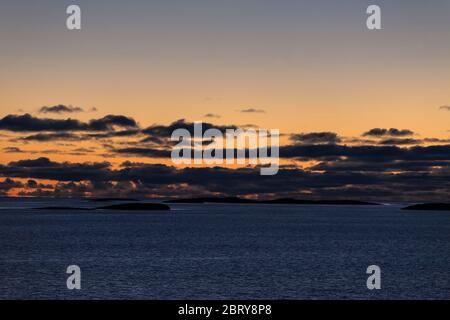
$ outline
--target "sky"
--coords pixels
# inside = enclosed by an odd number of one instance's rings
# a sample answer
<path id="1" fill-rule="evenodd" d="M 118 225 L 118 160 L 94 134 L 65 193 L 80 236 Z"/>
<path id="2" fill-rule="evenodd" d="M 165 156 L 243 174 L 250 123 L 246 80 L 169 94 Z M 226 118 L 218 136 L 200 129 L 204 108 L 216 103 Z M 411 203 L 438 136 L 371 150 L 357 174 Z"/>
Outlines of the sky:
<path id="1" fill-rule="evenodd" d="M 82 182 L 43 174 L 11 172 L 9 167 L 20 161 L 46 159 L 59 165 L 109 162 L 112 170 L 118 170 L 126 161 L 144 165 L 161 164 L 172 170 L 169 158 L 149 156 L 143 149 L 156 146 L 141 142 L 148 136 L 162 138 L 159 131 L 141 131 L 156 125 L 174 129 L 173 122 L 187 126 L 194 121 L 204 121 L 219 126 L 254 126 L 280 130 L 284 136 L 283 144 L 287 147 L 309 144 L 346 146 L 350 148 L 375 147 L 391 147 L 406 152 L 437 146 L 443 148 L 448 144 L 450 124 L 450 101 L 450 2 L 445 0 L 421 1 L 412 0 L 344 1 L 255 0 L 203 1 L 196 0 L 170 1 L 110 1 L 3 0 L 0 5 L 0 128 L 1 168 L 0 193 L 7 195 L 22 193 L 27 195 L 56 194 L 54 188 L 27 188 L 28 179 L 52 185 L 59 183 L 87 184 L 87 191 L 69 190 L 82 195 L 95 194 L 89 174 Z M 259 190 L 249 185 L 244 190 L 216 189 L 211 185 L 179 178 L 153 186 L 141 196 L 167 196 L 167 189 L 183 186 L 192 192 L 252 196 L 303 195 L 346 197 L 368 197 L 359 193 L 370 185 L 371 177 L 367 176 L 365 184 L 359 183 L 356 193 L 353 180 L 326 184 L 316 190 L 309 181 L 295 183 L 289 190 Z M 300 166 L 295 173 L 331 176 L 341 171 L 339 161 L 302 154 L 283 158 L 283 164 Z M 103 130 L 45 129 L 25 127 L 40 119 L 45 122 L 50 118 L 60 120 L 71 118 L 85 124 L 103 118 Z M 387 189 L 388 181 L 374 181 L 371 196 L 407 199 L 418 196 L 411 191 L 415 182 L 411 179 L 398 195 Z M 82 31 L 66 30 L 66 6 L 76 3 L 82 9 Z M 372 4 L 380 5 L 382 12 L 382 30 L 371 31 L 366 28 L 366 8 Z M 446 158 L 433 152 L 420 172 L 434 176 L 436 168 L 443 170 L 447 168 Z M 391 159 L 393 166 L 386 174 L 412 174 L 407 169 L 394 167 L 414 156 Z M 60 105 L 78 107 L 75 112 L 40 112 L 41 108 Z M 380 174 L 380 168 L 374 171 L 352 168 L 345 163 L 346 174 Z M 118 137 L 91 135 L 120 130 L 140 131 Z M 436 189 L 433 194 L 419 195 L 425 199 L 437 197 L 444 191 Z M 142 181 L 134 177 L 122 180 L 135 186 Z M 388 130 L 380 135 L 366 134 L 376 128 Z M 301 171 L 320 164 L 327 169 Z M 241 172 L 231 171 L 230 176 L 244 176 Z M 184 177 L 189 173 L 176 171 L 177 175 Z M 155 147 L 162 149 L 168 146 L 160 143 Z M 117 177 L 107 182 L 118 184 Z M 11 128 L 11 118 L 15 121 L 15 129 Z M 111 118 L 109 114 L 126 118 Z M 382 152 L 376 149 L 374 157 Z"/>

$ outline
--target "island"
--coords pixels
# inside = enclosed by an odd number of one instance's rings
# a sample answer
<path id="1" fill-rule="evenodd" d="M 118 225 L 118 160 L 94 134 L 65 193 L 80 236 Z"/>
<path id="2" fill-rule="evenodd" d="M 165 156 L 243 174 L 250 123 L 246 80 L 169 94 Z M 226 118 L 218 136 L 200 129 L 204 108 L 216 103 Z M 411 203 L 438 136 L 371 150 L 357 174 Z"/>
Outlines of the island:
<path id="1" fill-rule="evenodd" d="M 98 207 L 94 208 L 86 208 L 64 207 L 46 207 L 36 208 L 36 210 L 41 210 L 64 211 L 95 211 L 102 210 L 125 211 L 169 211 L 172 209 L 168 205 L 161 203 L 124 203 L 120 204 Z"/>
<path id="2" fill-rule="evenodd" d="M 140 201 L 138 199 L 128 198 L 89 198 L 90 201 L 95 202 L 125 202 L 123 201 L 130 202 L 136 202 Z"/>
<path id="3" fill-rule="evenodd" d="M 418 211 L 450 211 L 450 203 L 425 203 L 421 204 L 417 204 L 406 207 L 401 210 Z"/>
<path id="4" fill-rule="evenodd" d="M 381 205 L 376 203 L 362 201 L 350 200 L 301 200 L 290 198 L 285 198 L 270 200 L 259 200 L 245 199 L 237 197 L 225 197 L 221 198 L 207 197 L 203 197 L 199 198 L 192 198 L 171 200 L 165 201 L 165 203 L 198 204 L 212 203 L 223 204 L 272 204 L 295 205 Z"/>
<path id="5" fill-rule="evenodd" d="M 95 208 L 98 210 L 105 210 L 136 211 L 167 211 L 171 209 L 168 205 L 160 203 L 125 203 L 123 204 L 119 204 L 101 207 Z"/>
<path id="6" fill-rule="evenodd" d="M 60 211 L 64 210 L 67 211 L 84 211 L 93 210 L 95 209 L 87 208 L 69 207 L 39 207 L 41 208 L 36 208 L 33 210 L 43 210 Z"/>

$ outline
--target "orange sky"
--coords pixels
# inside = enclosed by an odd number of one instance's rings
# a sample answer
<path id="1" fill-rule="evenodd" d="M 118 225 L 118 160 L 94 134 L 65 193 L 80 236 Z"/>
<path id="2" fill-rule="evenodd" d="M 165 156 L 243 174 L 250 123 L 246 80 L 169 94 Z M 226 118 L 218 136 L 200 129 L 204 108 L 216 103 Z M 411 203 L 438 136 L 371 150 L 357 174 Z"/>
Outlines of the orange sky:
<path id="1" fill-rule="evenodd" d="M 210 122 L 219 125 L 243 125 L 252 124 L 269 129 L 279 129 L 283 134 L 330 131 L 345 137 L 356 137 L 373 128 L 395 128 L 413 130 L 416 139 L 431 138 L 447 139 L 450 135 L 450 112 L 439 108 L 450 104 L 450 26 L 448 1 L 437 1 L 433 7 L 419 1 L 399 1 L 383 4 L 383 30 L 370 32 L 365 26 L 366 4 L 356 0 L 338 4 L 334 1 L 301 2 L 289 0 L 282 6 L 270 1 L 262 3 L 251 0 L 237 6 L 229 3 L 152 3 L 135 0 L 132 7 L 113 2 L 108 5 L 95 1 L 80 1 L 84 19 L 82 31 L 69 31 L 65 29 L 64 5 L 53 0 L 45 0 L 41 5 L 9 2 L 0 13 L 0 41 L 2 48 L 0 63 L 0 119 L 8 115 L 29 113 L 36 117 L 63 118 L 71 117 L 87 121 L 111 114 L 132 117 L 144 128 L 154 124 L 169 124 L 179 119 Z M 0 163 L 4 164 L 21 159 L 47 157 L 59 162 L 109 161 L 116 164 L 126 160 L 154 163 L 162 160 L 130 156 L 111 157 L 105 150 L 100 141 L 32 143 L 15 142 L 10 139 L 25 135 L 0 131 L 0 147 L 3 151 Z M 39 108 L 60 104 L 82 107 L 86 112 L 68 115 L 46 115 L 38 112 Z M 72 154 L 76 148 L 95 148 L 91 153 L 80 155 Z M 19 147 L 23 153 L 5 153 L 7 147 Z M 238 110 L 251 109 L 265 110 L 259 113 L 243 113 Z M 216 114 L 219 118 L 205 118 L 205 114 Z"/>
<path id="2" fill-rule="evenodd" d="M 72 32 L 57 24 L 66 17 L 58 15 L 60 7 L 49 2 L 42 8 L 10 4 L 3 10 L 0 40 L 4 49 L 0 63 L 0 115 L 17 114 L 19 109 L 31 113 L 42 106 L 61 104 L 81 106 L 86 109 L 95 106 L 100 112 L 80 115 L 86 119 L 107 114 L 122 114 L 136 118 L 144 127 L 155 123 L 168 124 L 178 119 L 205 120 L 202 116 L 210 112 L 223 117 L 214 121 L 220 124 L 256 124 L 263 127 L 280 129 L 284 132 L 333 131 L 346 136 L 358 135 L 373 127 L 408 128 L 425 136 L 448 137 L 450 113 L 439 111 L 440 106 L 449 104 L 450 40 L 448 18 L 443 20 L 448 5 L 439 3 L 432 7 L 417 3 L 406 8 L 399 2 L 386 4 L 383 8 L 386 17 L 382 31 L 368 31 L 365 27 L 365 5 L 352 1 L 338 6 L 327 1 L 310 4 L 290 3 L 281 8 L 269 2 L 255 11 L 251 3 L 242 6 L 240 15 L 232 5 L 210 4 L 198 9 L 195 4 L 173 6 L 160 4 L 147 8 L 148 4 L 136 0 L 133 8 L 127 7 L 80 3 L 86 14 L 85 29 Z M 266 114 L 243 114 L 235 111 L 244 108 L 265 109 Z"/>

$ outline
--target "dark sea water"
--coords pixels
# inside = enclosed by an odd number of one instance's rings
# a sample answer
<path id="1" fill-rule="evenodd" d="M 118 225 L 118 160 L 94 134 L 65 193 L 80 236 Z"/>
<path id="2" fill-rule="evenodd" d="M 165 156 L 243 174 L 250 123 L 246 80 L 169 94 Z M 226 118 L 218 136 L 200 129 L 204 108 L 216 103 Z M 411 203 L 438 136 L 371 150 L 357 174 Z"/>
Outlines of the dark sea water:
<path id="1" fill-rule="evenodd" d="M 450 213 L 436 212 L 400 212 L 401 205 L 373 206 L 311 206 L 255 205 L 174 205 L 171 212 L 145 214 L 132 212 L 35 211 L 30 208 L 46 206 L 96 206 L 88 201 L 60 200 L 22 200 L 1 199 L 0 204 L 0 299 L 44 298 L 73 299 L 264 299 L 450 299 Z M 82 291 L 69 291 L 66 286 L 66 267 L 77 264 L 82 270 Z M 382 290 L 369 291 L 366 286 L 368 265 L 379 265 L 382 271 Z"/>

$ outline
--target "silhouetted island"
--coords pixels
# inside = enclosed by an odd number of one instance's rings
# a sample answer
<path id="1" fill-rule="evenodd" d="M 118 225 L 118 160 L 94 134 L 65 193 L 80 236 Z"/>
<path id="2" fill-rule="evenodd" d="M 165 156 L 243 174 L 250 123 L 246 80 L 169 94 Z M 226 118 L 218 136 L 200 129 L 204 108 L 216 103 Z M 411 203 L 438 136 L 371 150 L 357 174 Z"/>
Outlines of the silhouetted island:
<path id="1" fill-rule="evenodd" d="M 418 211 L 450 211 L 450 203 L 426 203 L 422 204 L 418 204 L 406 207 L 401 210 Z"/>
<path id="2" fill-rule="evenodd" d="M 97 208 L 97 210 L 116 210 L 143 211 L 147 211 L 151 210 L 158 211 L 166 211 L 171 209 L 168 205 L 160 203 L 126 203 L 124 204 L 120 204 L 101 207 Z"/>
<path id="3" fill-rule="evenodd" d="M 93 208 L 85 208 L 63 207 L 48 207 L 36 208 L 36 210 L 45 210 L 70 211 L 68 210 L 75 211 L 81 210 L 84 211 L 106 210 L 125 211 L 167 211 L 171 210 L 169 206 L 165 204 L 159 203 L 125 203 L 121 204 L 99 207 Z"/>
<path id="4" fill-rule="evenodd" d="M 82 211 L 95 210 L 95 207 L 94 209 L 90 208 L 85 208 L 67 207 L 41 207 L 39 208 L 35 208 L 35 210 L 56 210 L 54 211 L 62 210 L 69 210 L 73 211 L 82 210 Z"/>
<path id="5" fill-rule="evenodd" d="M 181 199 L 165 201 L 167 203 L 173 203 L 196 204 L 212 203 L 227 204 L 278 204 L 301 205 L 379 205 L 381 204 L 368 202 L 351 200 L 301 200 L 289 198 L 284 198 L 272 200 L 258 200 L 244 199 L 236 197 L 212 198 L 214 197 L 205 197 L 201 198 L 193 198 Z"/>
<path id="6" fill-rule="evenodd" d="M 136 202 L 140 201 L 138 199 L 128 198 L 90 198 L 89 200 L 93 202 L 110 202 L 121 201 L 132 202 Z"/>

